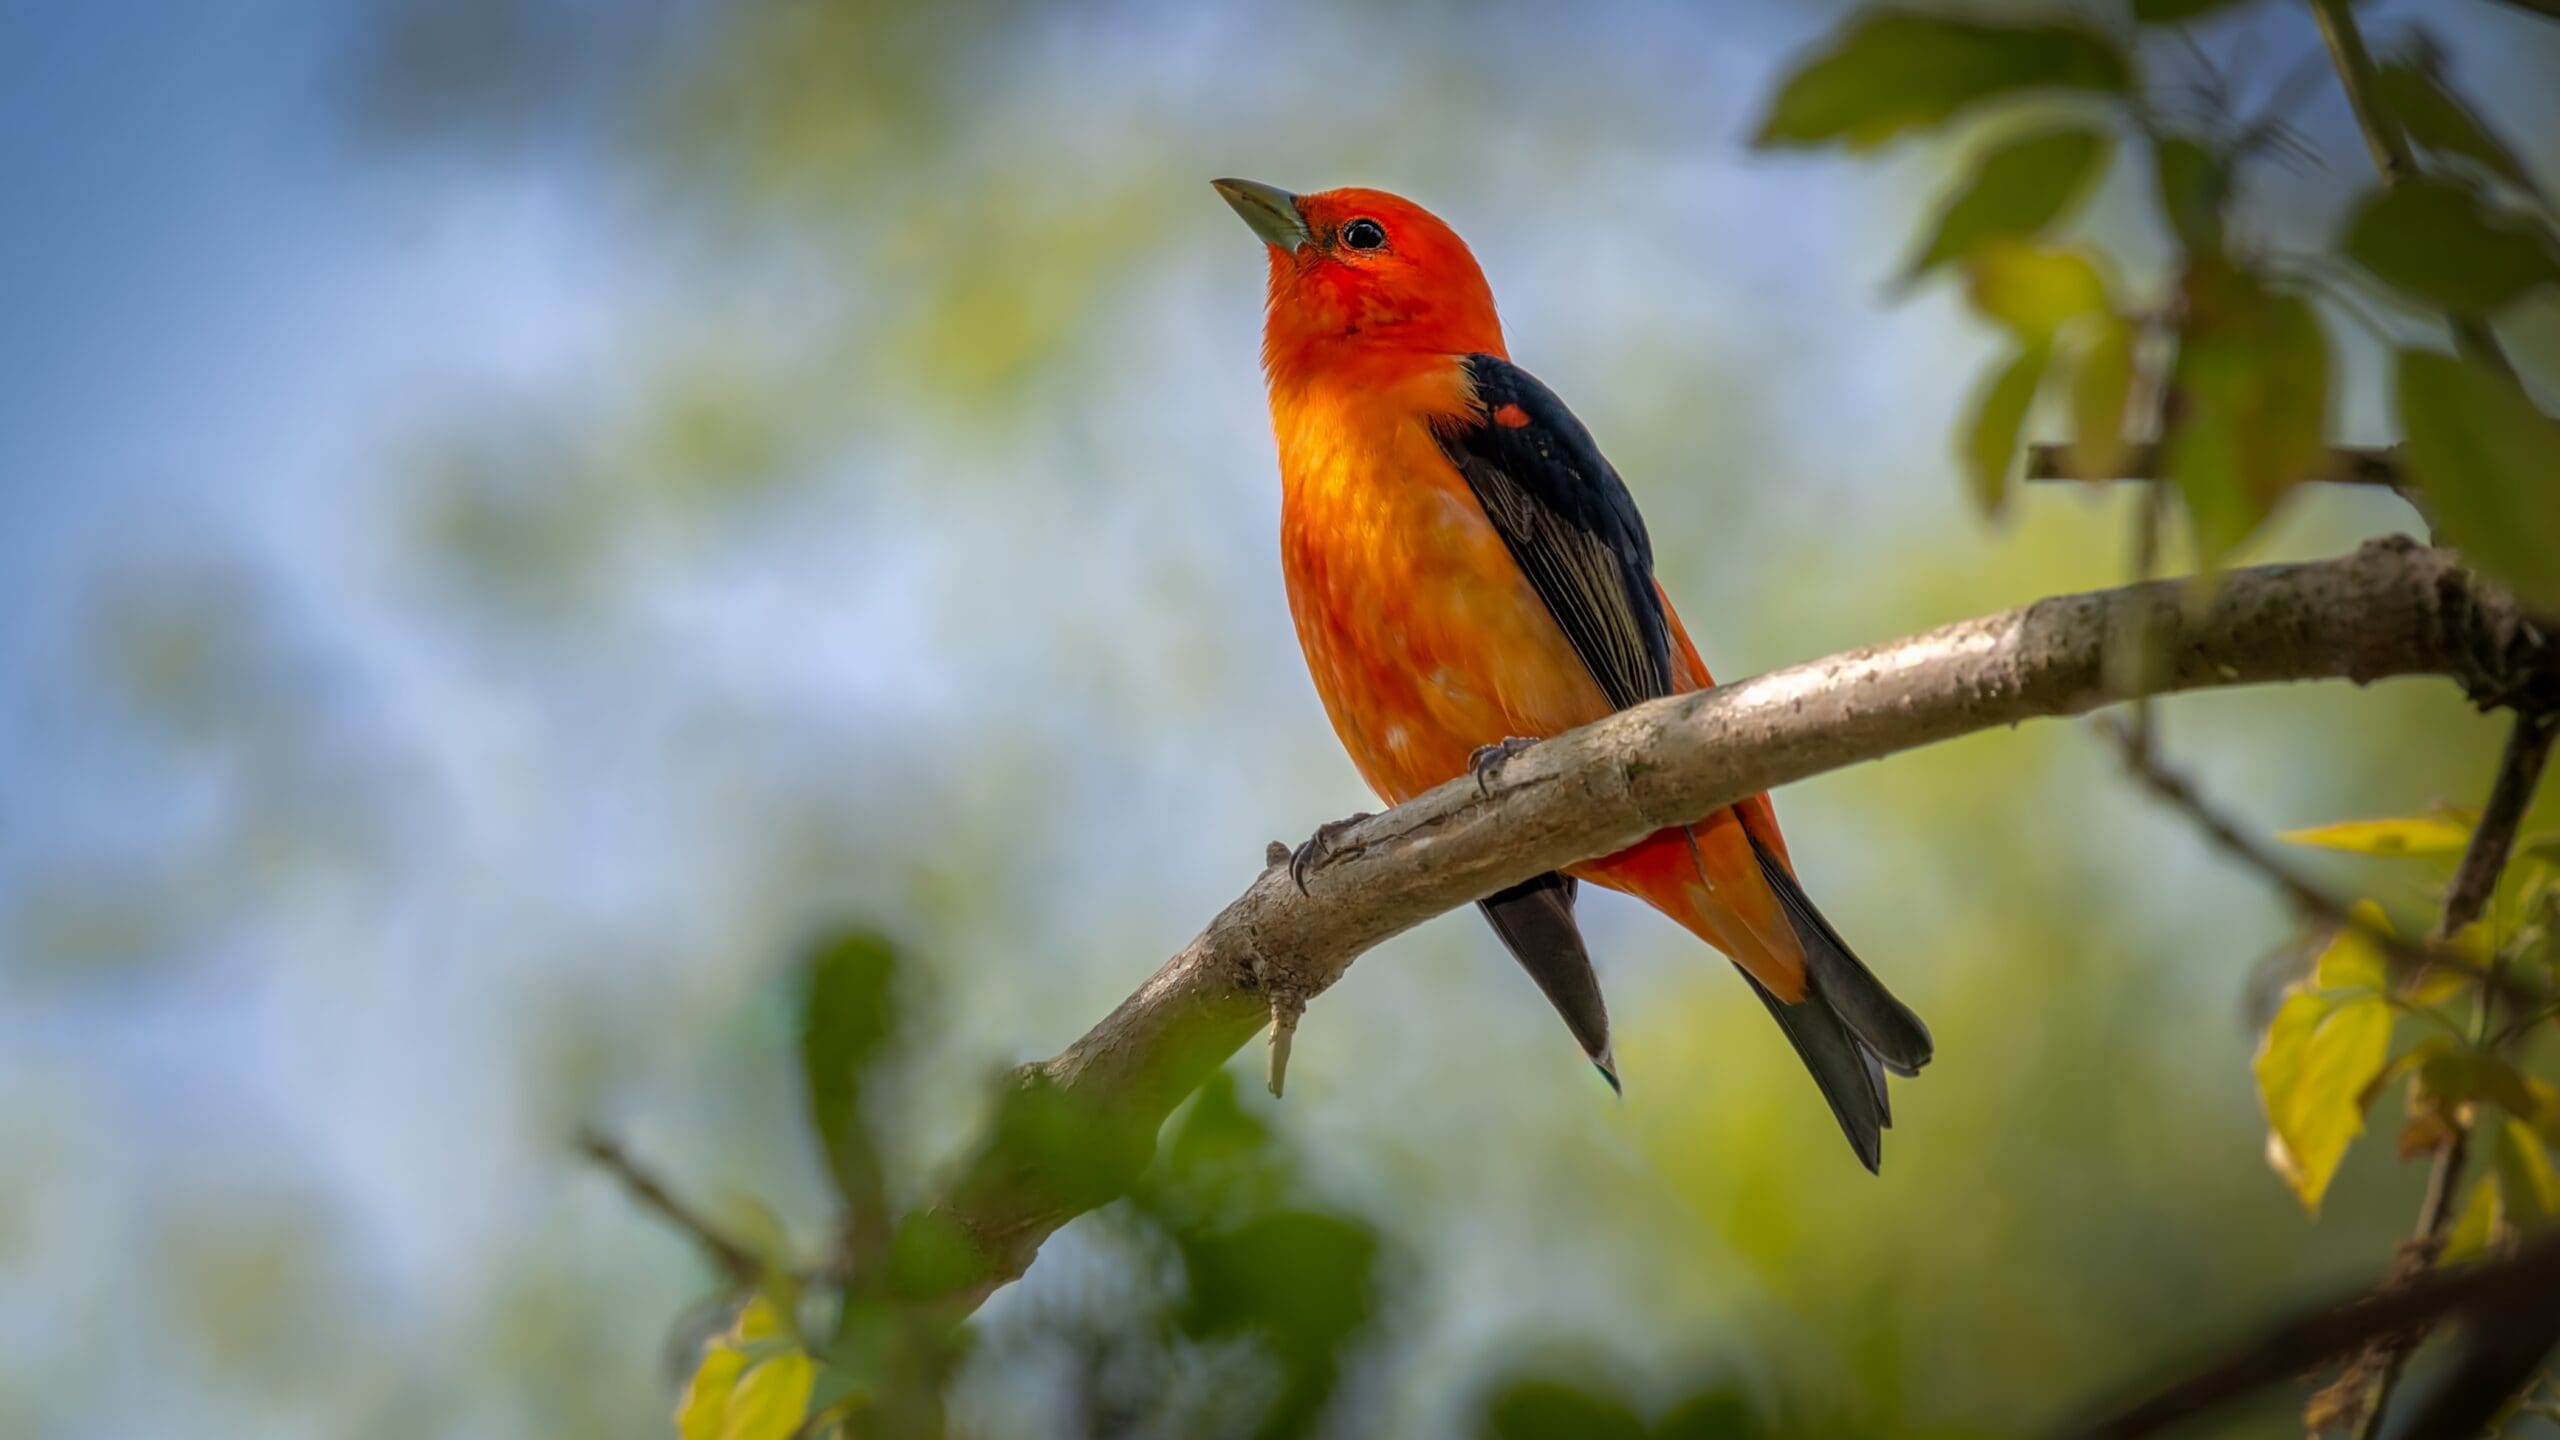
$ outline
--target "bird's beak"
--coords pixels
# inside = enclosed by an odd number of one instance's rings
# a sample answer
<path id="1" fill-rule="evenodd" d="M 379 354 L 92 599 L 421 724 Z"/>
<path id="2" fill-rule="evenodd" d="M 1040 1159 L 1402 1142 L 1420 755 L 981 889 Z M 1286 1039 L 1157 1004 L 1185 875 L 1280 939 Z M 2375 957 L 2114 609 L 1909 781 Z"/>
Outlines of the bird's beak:
<path id="1" fill-rule="evenodd" d="M 1247 180 L 1228 178 L 1212 181 L 1214 188 L 1261 239 L 1287 253 L 1311 241 L 1311 234 L 1296 204 L 1297 196 L 1276 187 Z"/>

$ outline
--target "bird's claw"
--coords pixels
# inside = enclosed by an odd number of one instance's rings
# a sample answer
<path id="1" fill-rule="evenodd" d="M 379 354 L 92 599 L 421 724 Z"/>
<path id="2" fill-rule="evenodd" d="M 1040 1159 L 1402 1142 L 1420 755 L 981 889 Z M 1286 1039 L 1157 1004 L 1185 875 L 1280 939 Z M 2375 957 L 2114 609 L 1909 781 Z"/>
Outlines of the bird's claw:
<path id="1" fill-rule="evenodd" d="M 1372 817 L 1368 811 L 1359 813 L 1320 825 L 1310 837 L 1289 853 L 1288 860 L 1290 877 L 1302 895 L 1308 893 L 1307 876 L 1323 868 L 1336 857 L 1334 846 L 1341 834 L 1353 826 Z"/>
<path id="2" fill-rule="evenodd" d="M 1468 764 L 1477 781 L 1480 796 L 1489 793 L 1489 788 L 1505 762 L 1538 743 L 1535 738 L 1515 736 L 1479 747 L 1471 753 Z"/>

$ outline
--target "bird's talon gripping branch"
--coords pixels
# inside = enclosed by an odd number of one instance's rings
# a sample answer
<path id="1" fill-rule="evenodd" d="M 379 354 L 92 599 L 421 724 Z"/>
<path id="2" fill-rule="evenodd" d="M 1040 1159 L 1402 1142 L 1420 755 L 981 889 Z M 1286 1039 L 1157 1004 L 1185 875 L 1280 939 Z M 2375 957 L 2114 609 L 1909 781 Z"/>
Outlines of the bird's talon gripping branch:
<path id="1" fill-rule="evenodd" d="M 1491 785 L 1507 761 L 1538 743 L 1534 737 L 1513 736 L 1497 742 L 1479 747 L 1469 755 L 1469 768 L 1476 778 L 1479 796 L 1489 795 Z"/>
<path id="2" fill-rule="evenodd" d="M 1350 816 L 1320 825 L 1310 838 L 1289 854 L 1289 867 L 1292 880 L 1301 894 L 1308 894 L 1307 876 L 1321 870 L 1338 856 L 1334 845 L 1343 833 L 1355 825 L 1372 817 L 1371 812 L 1359 812 Z"/>

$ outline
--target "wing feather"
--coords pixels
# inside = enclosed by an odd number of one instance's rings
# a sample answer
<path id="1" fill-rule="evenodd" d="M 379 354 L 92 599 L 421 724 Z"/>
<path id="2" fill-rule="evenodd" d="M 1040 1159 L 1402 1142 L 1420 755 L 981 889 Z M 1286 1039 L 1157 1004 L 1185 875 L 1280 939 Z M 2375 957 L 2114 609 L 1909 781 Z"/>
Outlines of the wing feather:
<path id="1" fill-rule="evenodd" d="M 1528 373 L 1495 356 L 1476 355 L 1464 361 L 1478 401 L 1472 414 L 1438 433 L 1443 451 L 1460 471 L 1515 560 L 1614 708 L 1673 693 L 1669 628 L 1652 575 L 1650 543 L 1631 496 L 1582 425 L 1553 393 Z"/>

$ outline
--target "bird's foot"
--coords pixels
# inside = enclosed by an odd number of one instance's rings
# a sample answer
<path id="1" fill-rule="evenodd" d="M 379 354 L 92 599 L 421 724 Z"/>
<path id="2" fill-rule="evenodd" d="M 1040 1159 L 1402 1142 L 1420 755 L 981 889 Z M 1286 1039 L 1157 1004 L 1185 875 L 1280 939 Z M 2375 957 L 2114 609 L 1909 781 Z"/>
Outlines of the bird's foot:
<path id="1" fill-rule="evenodd" d="M 1515 736 L 1494 743 L 1479 747 L 1470 754 L 1468 765 L 1477 780 L 1480 795 L 1488 794 L 1490 785 L 1507 761 L 1540 742 L 1536 738 Z"/>
<path id="2" fill-rule="evenodd" d="M 1319 871 L 1338 857 L 1336 844 L 1343 833 L 1362 821 L 1372 818 L 1370 812 L 1359 812 L 1350 816 L 1320 825 L 1310 838 L 1288 854 L 1290 876 L 1302 894 L 1308 893 L 1307 876 Z"/>

